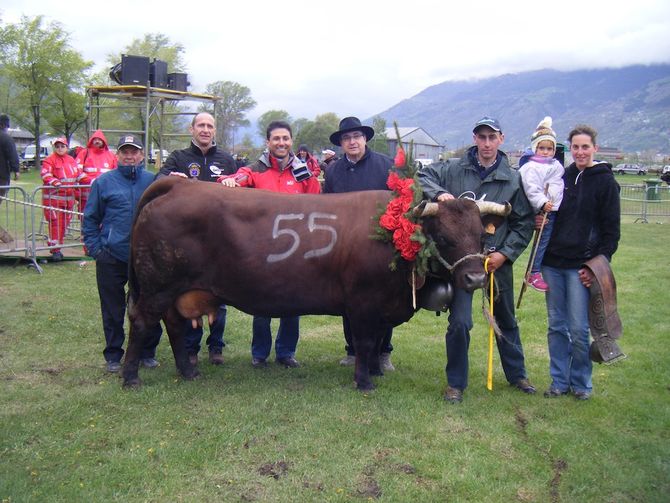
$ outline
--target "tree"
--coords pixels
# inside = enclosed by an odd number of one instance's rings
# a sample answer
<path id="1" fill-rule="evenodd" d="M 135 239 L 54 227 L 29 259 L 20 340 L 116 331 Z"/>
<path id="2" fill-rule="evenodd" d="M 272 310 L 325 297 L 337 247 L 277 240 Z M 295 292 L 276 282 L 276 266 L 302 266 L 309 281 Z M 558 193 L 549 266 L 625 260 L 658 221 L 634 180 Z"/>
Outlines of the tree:
<path id="1" fill-rule="evenodd" d="M 53 76 L 59 73 L 60 55 L 73 52 L 68 46 L 68 35 L 58 22 L 44 23 L 42 15 L 31 19 L 23 15 L 19 23 L 8 25 L 2 32 L 2 50 L 0 54 L 5 73 L 18 89 L 14 108 L 10 111 L 17 123 L 32 133 L 35 137 L 36 153 L 35 166 L 39 165 L 41 117 L 43 107 L 47 102 L 50 91 L 54 88 Z"/>
<path id="2" fill-rule="evenodd" d="M 233 148 L 235 143 L 235 128 L 242 126 L 247 126 L 251 123 L 245 117 L 247 111 L 255 107 L 256 101 L 251 97 L 251 93 L 249 88 L 233 81 L 218 81 L 207 85 L 206 93 L 222 98 L 215 102 L 214 110 L 207 106 L 201 106 L 199 110 L 212 112 L 217 121 L 217 132 L 216 139 L 218 144 L 229 149 Z"/>
<path id="3" fill-rule="evenodd" d="M 373 139 L 368 144 L 371 150 L 385 154 L 389 154 L 388 138 L 385 132 L 387 125 L 386 120 L 380 116 L 375 116 L 373 119 L 373 123 L 372 127 L 375 132 Z"/>
<path id="4" fill-rule="evenodd" d="M 267 127 L 271 122 L 276 121 L 285 121 L 290 124 L 292 120 L 288 112 L 284 110 L 269 110 L 261 115 L 257 120 L 257 130 L 260 137 L 265 141 L 266 139 L 266 131 Z"/>
<path id="5" fill-rule="evenodd" d="M 85 123 L 87 118 L 86 109 L 86 97 L 84 91 L 84 86 L 86 82 L 86 71 L 90 69 L 92 63 L 84 60 L 79 53 L 69 50 L 60 55 L 60 66 L 58 72 L 52 76 L 53 86 L 50 92 L 49 103 L 43 115 L 55 134 L 64 136 L 69 140 L 76 131 Z"/>
<path id="6" fill-rule="evenodd" d="M 299 130 L 298 134 L 294 135 L 294 144 L 298 145 L 305 144 L 315 152 L 332 147 L 329 136 L 339 128 L 339 119 L 336 114 L 330 112 L 315 116 L 314 121 L 310 121 Z"/>

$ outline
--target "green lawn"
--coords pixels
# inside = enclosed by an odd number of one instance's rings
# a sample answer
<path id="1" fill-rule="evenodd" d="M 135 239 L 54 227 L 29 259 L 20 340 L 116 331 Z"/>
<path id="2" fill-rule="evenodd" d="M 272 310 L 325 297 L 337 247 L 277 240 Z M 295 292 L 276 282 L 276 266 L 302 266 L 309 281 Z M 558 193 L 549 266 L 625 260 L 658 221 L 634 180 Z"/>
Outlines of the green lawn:
<path id="1" fill-rule="evenodd" d="M 624 332 L 620 345 L 629 358 L 615 365 L 594 367 L 594 398 L 580 403 L 571 397 L 549 400 L 541 397 L 549 382 L 545 331 L 546 317 L 542 294 L 529 290 L 518 314 L 530 377 L 541 392 L 528 397 L 506 385 L 496 354 L 493 392 L 485 390 L 487 327 L 479 315 L 472 333 L 470 381 L 463 404 L 451 405 L 443 402 L 446 317 L 423 311 L 395 331 L 393 360 L 398 370 L 376 380 L 378 389 L 366 394 L 354 390 L 352 369 L 338 366 L 344 346 L 339 317 L 303 317 L 297 357 L 304 366 L 290 370 L 273 365 L 262 371 L 250 366 L 251 317 L 231 308 L 226 332 L 225 365 L 219 368 L 201 362 L 202 378 L 189 383 L 177 377 L 167 338 L 159 347 L 160 368 L 140 371 L 145 385 L 138 391 L 122 390 L 118 377 L 105 373 L 102 355 L 103 342 L 93 262 L 47 264 L 42 275 L 10 261 L 0 261 L 0 495 L 2 502 L 326 501 L 461 502 L 666 502 L 670 491 L 670 357 L 667 293 L 670 270 L 660 259 L 670 247 L 670 235 L 663 225 L 624 224 L 621 247 L 614 260 Z M 524 255 L 516 266 L 521 270 L 528 258 Z"/>

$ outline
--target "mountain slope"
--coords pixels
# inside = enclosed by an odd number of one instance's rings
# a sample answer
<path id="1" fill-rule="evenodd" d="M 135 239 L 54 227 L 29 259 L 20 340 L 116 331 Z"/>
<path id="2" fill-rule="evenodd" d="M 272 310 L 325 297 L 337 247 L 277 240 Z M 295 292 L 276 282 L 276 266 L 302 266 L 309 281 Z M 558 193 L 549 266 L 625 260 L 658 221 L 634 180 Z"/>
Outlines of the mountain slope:
<path id="1" fill-rule="evenodd" d="M 471 127 L 481 116 L 488 115 L 499 119 L 506 137 L 505 148 L 510 150 L 527 146 L 531 134 L 540 120 L 546 115 L 552 116 L 559 139 L 565 139 L 570 129 L 578 123 L 590 124 L 599 131 L 599 141 L 603 146 L 618 147 L 625 151 L 640 151 L 649 150 L 670 152 L 670 64 L 607 69 L 569 71 L 543 70 L 506 75 L 482 80 L 446 82 L 431 87 L 379 114 L 390 124 L 395 120 L 401 126 L 421 126 L 450 150 L 472 143 Z"/>

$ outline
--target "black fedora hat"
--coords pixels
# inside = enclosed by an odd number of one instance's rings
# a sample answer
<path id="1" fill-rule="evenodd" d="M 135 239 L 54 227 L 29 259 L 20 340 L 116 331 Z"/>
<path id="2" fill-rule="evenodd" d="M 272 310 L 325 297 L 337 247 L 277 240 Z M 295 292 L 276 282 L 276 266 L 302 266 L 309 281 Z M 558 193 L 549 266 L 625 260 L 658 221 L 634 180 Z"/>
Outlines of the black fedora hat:
<path id="1" fill-rule="evenodd" d="M 362 125 L 359 119 L 355 117 L 346 117 L 339 122 L 339 130 L 330 135 L 330 142 L 337 146 L 341 146 L 341 135 L 353 131 L 361 131 L 366 137 L 367 142 L 374 137 L 374 131 L 371 127 Z"/>

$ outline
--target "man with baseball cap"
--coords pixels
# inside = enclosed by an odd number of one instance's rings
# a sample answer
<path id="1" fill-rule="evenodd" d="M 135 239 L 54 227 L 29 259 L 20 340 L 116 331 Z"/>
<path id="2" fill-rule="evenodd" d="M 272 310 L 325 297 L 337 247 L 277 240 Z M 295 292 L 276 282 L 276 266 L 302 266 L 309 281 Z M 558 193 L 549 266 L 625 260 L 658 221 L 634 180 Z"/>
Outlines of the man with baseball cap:
<path id="1" fill-rule="evenodd" d="M 118 143 L 117 154 L 118 168 L 104 173 L 94 180 L 88 201 L 84 210 L 83 235 L 87 254 L 96 259 L 96 276 L 101 308 L 103 327 L 106 343 L 103 353 L 108 372 L 118 372 L 121 367 L 121 360 L 124 353 L 122 346 L 125 340 L 124 323 L 126 303 L 125 286 L 128 280 L 128 264 L 130 257 L 130 237 L 134 212 L 143 193 L 153 180 L 155 176 L 144 169 L 143 139 L 133 134 L 121 135 Z M 154 356 L 161 334 L 161 329 L 158 325 L 152 329 L 152 334 L 141 354 L 141 364 L 150 369 L 159 365 Z"/>
<path id="2" fill-rule="evenodd" d="M 363 125 L 357 117 L 346 117 L 339 122 L 339 130 L 330 135 L 330 141 L 336 146 L 340 146 L 344 152 L 343 156 L 328 166 L 325 176 L 323 193 L 338 193 L 369 190 L 388 190 L 387 181 L 393 161 L 390 157 L 371 150 L 366 143 L 374 137 L 374 131 L 371 127 Z M 352 337 L 349 320 L 345 314 L 343 318 L 343 327 L 346 344 L 346 356 L 340 361 L 341 365 L 351 366 L 355 364 L 355 350 Z M 381 368 L 388 371 L 395 370 L 390 358 L 390 354 L 393 349 L 391 342 L 393 328 L 389 328 L 381 344 L 380 362 Z"/>
<path id="3" fill-rule="evenodd" d="M 534 224 L 534 213 L 523 189 L 519 173 L 511 168 L 506 154 L 498 149 L 505 139 L 499 121 L 490 117 L 482 117 L 473 127 L 474 146 L 470 147 L 462 158 L 431 164 L 421 169 L 418 176 L 426 197 L 437 202 L 444 201 L 465 195 L 479 199 L 500 203 L 510 202 L 512 210 L 503 223 L 486 236 L 484 250 L 488 257 L 487 270 L 493 272 L 498 293 L 494 300 L 493 315 L 503 335 L 496 340 L 506 378 L 511 385 L 528 394 L 535 394 L 535 389 L 529 381 L 526 373 L 524 356 L 514 309 L 513 277 L 512 273 L 513 263 L 527 246 L 532 236 Z M 468 383 L 468 350 L 472 325 L 472 302 L 473 294 L 455 287 L 448 320 L 449 324 L 446 334 L 447 363 L 446 368 L 448 386 L 444 398 L 451 403 L 461 402 L 464 391 Z"/>

